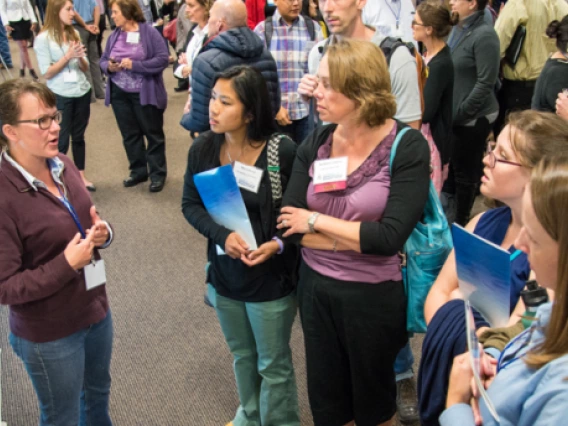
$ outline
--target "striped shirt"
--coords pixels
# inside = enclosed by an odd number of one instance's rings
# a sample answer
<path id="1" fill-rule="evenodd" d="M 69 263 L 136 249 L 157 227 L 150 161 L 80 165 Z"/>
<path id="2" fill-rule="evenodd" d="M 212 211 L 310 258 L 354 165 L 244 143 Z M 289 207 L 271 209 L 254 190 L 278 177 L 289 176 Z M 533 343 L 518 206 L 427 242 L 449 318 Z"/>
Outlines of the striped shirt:
<path id="1" fill-rule="evenodd" d="M 307 116 L 309 112 L 309 103 L 303 101 L 297 90 L 302 77 L 308 72 L 308 55 L 312 47 L 318 42 L 324 39 L 320 25 L 314 21 L 315 40 L 311 41 L 304 16 L 300 15 L 291 25 L 286 23 L 277 10 L 273 14 L 273 32 L 269 49 L 276 62 L 282 98 L 281 105 L 287 109 L 291 120 L 298 120 Z M 256 26 L 255 32 L 266 44 L 265 33 L 265 20 Z"/>

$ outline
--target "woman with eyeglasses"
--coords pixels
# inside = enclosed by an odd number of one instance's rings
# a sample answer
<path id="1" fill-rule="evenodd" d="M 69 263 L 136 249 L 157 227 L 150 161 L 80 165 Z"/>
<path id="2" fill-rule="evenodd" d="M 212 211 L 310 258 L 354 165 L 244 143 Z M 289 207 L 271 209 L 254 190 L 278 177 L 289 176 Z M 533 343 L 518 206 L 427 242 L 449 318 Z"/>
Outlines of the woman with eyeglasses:
<path id="1" fill-rule="evenodd" d="M 81 175 L 73 162 L 58 150 L 61 115 L 56 108 L 57 98 L 44 84 L 19 79 L 0 84 L 0 195 L 0 304 L 9 306 L 10 331 L 9 340 L 14 351 L 23 362 L 37 395 L 40 411 L 39 425 L 75 426 L 79 424 L 112 426 L 109 414 L 110 369 L 113 335 L 112 319 L 105 287 L 105 272 L 99 249 L 108 247 L 112 240 L 112 231 L 107 222 L 101 220 L 84 185 Z"/>
<path id="2" fill-rule="evenodd" d="M 473 377 L 469 352 L 456 357 L 451 374 L 446 409 L 440 418 L 440 426 L 473 426 L 481 423 L 486 426 L 503 425 L 530 426 L 565 425 L 568 414 L 568 336 L 567 328 L 568 312 L 566 305 L 568 286 L 568 272 L 565 261 L 568 255 L 568 228 L 566 224 L 566 212 L 568 208 L 568 157 L 565 153 L 545 157 L 533 171 L 530 183 L 525 192 L 522 205 L 523 227 L 514 244 L 527 255 L 538 282 L 544 287 L 555 292 L 556 301 L 539 306 L 535 320 L 531 327 L 513 339 L 501 353 L 494 358 L 482 352 L 480 362 L 488 395 L 500 420 L 495 419 L 490 413 L 484 400 L 478 398 L 479 408 L 470 407 L 473 396 L 471 383 Z"/>
<path id="3" fill-rule="evenodd" d="M 86 54 L 78 32 L 73 28 L 73 20 L 75 13 L 72 1 L 68 0 L 50 0 L 47 6 L 44 26 L 35 41 L 34 48 L 38 62 L 40 71 L 46 79 L 47 86 L 56 94 L 58 110 L 62 112 L 62 117 L 59 139 L 59 151 L 67 155 L 71 138 L 73 158 L 75 164 L 79 170 L 85 186 L 90 191 L 95 191 L 96 187 L 85 177 L 85 132 L 90 118 L 91 86 L 87 77 L 89 65 L 85 58 Z"/>
<path id="4" fill-rule="evenodd" d="M 484 167 L 481 182 L 481 193 L 486 197 L 504 203 L 503 207 L 492 209 L 478 215 L 467 224 L 466 229 L 500 246 L 513 254 L 516 250 L 513 244 L 522 227 L 521 208 L 523 194 L 529 182 L 531 171 L 544 156 L 568 151 L 568 122 L 553 114 L 530 111 L 511 113 L 508 124 L 499 135 L 497 142 L 485 156 L 483 160 Z M 455 256 L 452 251 L 426 299 L 424 313 L 428 328 L 423 345 L 418 385 L 420 415 L 423 425 L 437 425 L 439 417 L 445 406 L 447 388 L 453 357 L 464 352 L 466 348 L 464 305 L 458 284 Z M 520 293 L 529 277 L 530 268 L 526 254 L 518 252 L 511 263 L 511 286 L 510 303 L 512 314 L 510 323 L 514 325 L 525 310 L 520 297 Z M 475 311 L 476 328 L 488 327 L 488 323 Z"/>

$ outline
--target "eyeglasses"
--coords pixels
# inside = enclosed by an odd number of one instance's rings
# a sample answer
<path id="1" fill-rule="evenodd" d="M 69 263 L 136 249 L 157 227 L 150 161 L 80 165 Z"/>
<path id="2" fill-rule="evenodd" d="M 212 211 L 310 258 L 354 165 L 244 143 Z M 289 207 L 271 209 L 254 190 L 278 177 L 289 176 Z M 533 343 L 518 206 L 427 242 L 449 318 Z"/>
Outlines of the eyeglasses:
<path id="1" fill-rule="evenodd" d="M 411 26 L 421 26 L 426 27 L 430 25 L 426 25 L 422 23 L 418 23 L 416 20 L 412 20 L 411 22 Z"/>
<path id="2" fill-rule="evenodd" d="M 486 156 L 490 157 L 489 158 L 489 162 L 488 166 L 493 169 L 495 166 L 497 162 L 520 167 L 524 167 L 523 165 L 519 163 L 497 158 L 494 152 L 494 150 L 496 146 L 495 142 L 492 143 L 490 142 L 487 147 Z"/>
<path id="3" fill-rule="evenodd" d="M 58 124 L 60 124 L 62 120 L 62 113 L 58 110 L 53 116 L 47 115 L 40 116 L 38 119 L 28 120 L 20 120 L 15 123 L 32 123 L 37 124 L 40 129 L 44 130 L 48 130 L 51 126 L 54 120 Z"/>

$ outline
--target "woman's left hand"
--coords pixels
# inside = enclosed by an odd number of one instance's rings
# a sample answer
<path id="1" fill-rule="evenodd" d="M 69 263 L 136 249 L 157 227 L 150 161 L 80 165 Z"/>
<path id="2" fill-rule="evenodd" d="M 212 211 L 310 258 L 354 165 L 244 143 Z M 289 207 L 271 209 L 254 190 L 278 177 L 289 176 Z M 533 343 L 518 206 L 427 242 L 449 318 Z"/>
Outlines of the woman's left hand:
<path id="1" fill-rule="evenodd" d="M 36 31 L 37 27 L 37 24 L 36 23 L 32 23 L 31 25 L 31 29 L 32 31 Z"/>
<path id="2" fill-rule="evenodd" d="M 109 234 L 108 229 L 106 225 L 100 218 L 96 210 L 96 207 L 93 205 L 90 210 L 91 219 L 93 224 L 91 228 L 86 231 L 87 235 L 94 231 L 94 236 L 93 240 L 95 247 L 99 247 L 105 244 L 109 238 Z"/>
<path id="3" fill-rule="evenodd" d="M 470 358 L 469 352 L 456 356 L 454 360 L 450 376 L 448 392 L 446 403 L 446 408 L 459 403 L 464 403 L 469 404 L 473 395 L 472 386 L 473 373 Z"/>
<path id="4" fill-rule="evenodd" d="M 125 58 L 124 60 L 123 58 L 120 64 L 120 67 L 123 69 L 131 70 L 132 68 L 132 60 L 128 58 Z"/>
<path id="5" fill-rule="evenodd" d="M 246 254 L 241 255 L 241 259 L 247 266 L 252 267 L 265 262 L 278 252 L 279 248 L 277 241 L 270 241 L 263 244 L 257 249 Z"/>
<path id="6" fill-rule="evenodd" d="M 313 212 L 303 209 L 288 206 L 281 209 L 281 214 L 277 220 L 277 229 L 288 229 L 282 236 L 287 237 L 295 233 L 303 234 L 310 233 L 308 221 Z"/>

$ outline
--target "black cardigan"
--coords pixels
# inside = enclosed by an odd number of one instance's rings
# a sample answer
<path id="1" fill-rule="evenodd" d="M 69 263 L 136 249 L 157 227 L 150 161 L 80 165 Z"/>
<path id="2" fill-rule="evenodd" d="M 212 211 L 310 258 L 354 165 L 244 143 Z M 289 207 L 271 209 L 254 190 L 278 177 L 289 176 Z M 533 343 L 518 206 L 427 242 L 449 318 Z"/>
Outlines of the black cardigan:
<path id="1" fill-rule="evenodd" d="M 442 164 L 448 164 L 450 157 L 451 135 L 453 111 L 454 68 L 450 50 L 447 45 L 432 58 L 428 65 L 429 73 L 424 89 L 424 93 L 425 109 L 423 117 L 423 123 L 429 123 L 434 141 L 440 153 Z"/>
<path id="2" fill-rule="evenodd" d="M 391 173 L 391 189 L 382 219 L 378 222 L 362 222 L 360 229 L 361 253 L 388 256 L 392 256 L 399 252 L 410 235 L 412 230 L 421 218 L 428 195 L 430 179 L 430 152 L 427 142 L 419 131 L 412 129 L 403 136 L 398 146 Z M 337 125 L 319 126 L 299 147 L 288 187 L 283 199 L 283 206 L 290 206 L 308 209 L 306 197 L 308 186 L 311 180 L 309 173 L 310 166 L 317 157 L 317 152 L 319 148 L 335 130 Z M 286 240 L 290 242 L 299 242 L 304 235 L 294 234 Z M 397 121 L 397 133 L 407 125 Z"/>
<path id="3" fill-rule="evenodd" d="M 233 231 L 214 222 L 204 206 L 193 180 L 193 175 L 220 166 L 220 150 L 224 140 L 224 136 L 208 131 L 201 134 L 193 143 L 189 151 L 182 201 L 182 211 L 186 219 L 197 231 L 208 239 L 208 258 L 213 268 L 216 260 L 216 244 L 224 249 L 226 239 Z M 284 254 L 276 255 L 269 259 L 271 271 L 279 275 L 281 285 L 275 290 L 276 284 L 271 289 L 252 296 L 248 294 L 237 294 L 211 279 L 211 268 L 209 268 L 207 279 L 222 296 L 244 301 L 257 302 L 277 299 L 290 293 L 294 288 L 296 280 L 296 269 L 299 251 L 296 244 L 286 244 Z M 264 172 L 258 193 L 259 199 L 261 224 L 263 235 L 272 236 L 277 234 L 276 224 L 281 202 L 273 202 L 269 173 Z M 297 146 L 291 139 L 285 137 L 280 140 L 279 149 L 280 172 L 283 191 L 287 188 L 296 152 Z M 267 150 L 266 145 L 257 161 L 256 166 L 266 171 L 268 167 Z M 267 241 L 258 241 L 259 245 Z"/>

